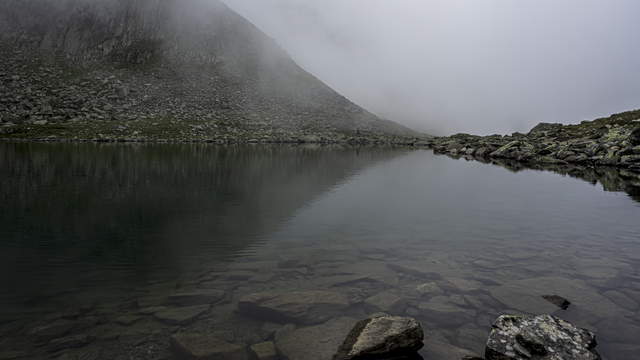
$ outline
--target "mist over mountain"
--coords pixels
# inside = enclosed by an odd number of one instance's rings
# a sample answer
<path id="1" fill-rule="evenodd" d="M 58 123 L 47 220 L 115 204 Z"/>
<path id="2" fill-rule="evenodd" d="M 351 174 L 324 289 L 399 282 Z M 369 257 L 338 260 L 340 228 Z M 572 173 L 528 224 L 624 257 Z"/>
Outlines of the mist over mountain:
<path id="1" fill-rule="evenodd" d="M 640 23 L 636 18 L 640 11 L 640 2 L 633 0 L 545 0 L 527 1 L 495 0 L 330 0 L 319 1 L 297 0 L 224 0 L 229 5 L 276 39 L 300 65 L 367 109 L 405 125 L 437 135 L 447 135 L 459 132 L 484 134 L 526 132 L 540 122 L 575 123 L 638 108 L 640 89 L 640 74 L 636 60 L 640 55 Z"/>
<path id="2" fill-rule="evenodd" d="M 0 44 L 3 54 L 0 64 L 0 131 L 12 137 L 141 139 L 202 140 L 308 140 L 312 141 L 343 140 L 353 135 L 412 134 L 407 128 L 379 118 L 350 101 L 301 68 L 268 36 L 218 0 L 63 0 L 7 0 L 0 4 Z"/>

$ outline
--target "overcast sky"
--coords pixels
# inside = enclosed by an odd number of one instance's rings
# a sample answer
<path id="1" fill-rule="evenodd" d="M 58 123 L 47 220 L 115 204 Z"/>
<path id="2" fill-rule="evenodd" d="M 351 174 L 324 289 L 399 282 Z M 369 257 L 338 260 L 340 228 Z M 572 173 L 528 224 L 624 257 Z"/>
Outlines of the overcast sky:
<path id="1" fill-rule="evenodd" d="M 380 115 L 417 129 L 439 134 L 456 132 L 503 133 L 527 130 L 539 122 L 576 122 L 640 107 L 640 1 L 635 0 L 274 0 L 224 0 L 231 6 L 279 42 L 299 64 L 357 103 Z"/>

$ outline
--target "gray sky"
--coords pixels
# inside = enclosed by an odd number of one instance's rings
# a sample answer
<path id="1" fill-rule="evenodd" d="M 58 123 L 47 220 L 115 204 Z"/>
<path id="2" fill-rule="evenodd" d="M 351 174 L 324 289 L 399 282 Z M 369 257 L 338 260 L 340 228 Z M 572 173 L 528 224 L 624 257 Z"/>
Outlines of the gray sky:
<path id="1" fill-rule="evenodd" d="M 640 107 L 640 1 L 632 0 L 317 0 L 223 0 L 278 41 L 299 64 L 357 103 L 382 116 L 417 129 L 439 134 L 456 132 L 491 133 L 507 133 L 527 130 L 541 121 L 571 123 Z"/>

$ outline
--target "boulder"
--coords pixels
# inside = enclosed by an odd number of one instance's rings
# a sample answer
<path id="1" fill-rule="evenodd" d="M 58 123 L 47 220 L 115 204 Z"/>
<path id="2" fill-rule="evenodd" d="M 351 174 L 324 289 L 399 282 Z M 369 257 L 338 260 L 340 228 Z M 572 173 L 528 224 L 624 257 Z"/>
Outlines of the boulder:
<path id="1" fill-rule="evenodd" d="M 224 340 L 204 334 L 192 333 L 194 334 L 188 334 L 183 333 L 172 336 L 170 340 L 171 344 L 171 349 L 177 359 L 202 360 L 248 360 L 249 356 L 247 351 L 244 346 L 229 343 Z"/>
<path id="2" fill-rule="evenodd" d="M 570 323 L 550 315 L 529 316 L 521 315 L 502 315 L 494 323 L 488 339 L 485 351 L 485 360 L 552 360 L 556 359 L 571 360 L 597 360 L 601 359 L 595 348 L 597 344 L 593 333 L 587 330 L 578 328 Z"/>
<path id="3" fill-rule="evenodd" d="M 637 146 L 635 145 L 640 145 L 640 126 L 639 126 L 634 129 L 631 132 L 629 136 L 629 141 L 630 141 L 632 145 Z"/>
<path id="4" fill-rule="evenodd" d="M 416 354 L 417 351 L 423 347 L 424 333 L 422 328 L 418 321 L 412 318 L 389 316 L 380 316 L 363 320 L 357 323 L 351 331 L 332 359 L 337 360 L 378 359 L 386 359 L 401 356 L 410 356 Z"/>
<path id="5" fill-rule="evenodd" d="M 271 321 L 283 323 L 292 322 L 300 324 L 316 324 L 324 322 L 331 318 L 341 315 L 349 306 L 350 302 L 346 296 L 336 292 L 324 291 L 296 291 L 283 293 L 273 292 L 266 292 L 250 294 L 241 298 L 238 303 L 238 310 L 242 314 Z"/>

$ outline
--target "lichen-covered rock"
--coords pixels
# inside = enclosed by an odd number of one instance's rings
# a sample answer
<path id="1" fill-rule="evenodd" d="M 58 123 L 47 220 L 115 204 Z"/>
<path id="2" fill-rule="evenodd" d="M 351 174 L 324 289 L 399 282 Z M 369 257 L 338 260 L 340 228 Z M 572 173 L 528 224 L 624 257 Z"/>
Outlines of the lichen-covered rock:
<path id="1" fill-rule="evenodd" d="M 597 344 L 594 334 L 587 330 L 578 328 L 565 321 L 550 315 L 529 316 L 519 315 L 502 315 L 494 323 L 486 345 L 485 356 L 486 360 L 597 360 L 601 359 L 595 348 Z"/>
<path id="2" fill-rule="evenodd" d="M 362 320 L 356 324 L 338 350 L 333 359 L 338 360 L 386 359 L 395 357 L 415 354 L 419 349 L 423 347 L 424 332 L 420 324 L 413 318 L 389 316 L 380 316 Z"/>

